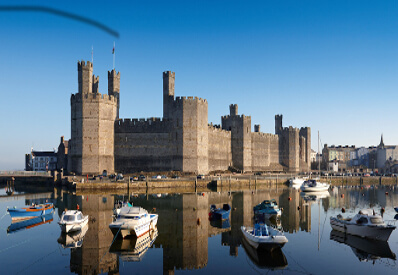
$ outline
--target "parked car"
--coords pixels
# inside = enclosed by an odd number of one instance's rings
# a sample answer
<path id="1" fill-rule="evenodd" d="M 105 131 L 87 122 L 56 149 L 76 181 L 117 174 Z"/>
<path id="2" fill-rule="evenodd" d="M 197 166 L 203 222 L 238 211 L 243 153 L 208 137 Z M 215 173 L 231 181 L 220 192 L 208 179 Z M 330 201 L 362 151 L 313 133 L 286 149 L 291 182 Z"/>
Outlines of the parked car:
<path id="1" fill-rule="evenodd" d="M 201 174 L 202 175 L 197 175 L 197 179 L 205 179 L 205 176 Z"/>
<path id="2" fill-rule="evenodd" d="M 162 180 L 163 179 L 167 179 L 167 176 L 165 175 L 161 175 Z"/>
<path id="3" fill-rule="evenodd" d="M 175 179 L 179 179 L 180 177 L 179 176 L 174 174 L 173 176 L 172 174 L 172 178 Z"/>
<path id="4" fill-rule="evenodd" d="M 145 181 L 146 179 L 145 175 L 143 175 L 141 174 L 138 179 L 140 180 L 138 181 Z"/>

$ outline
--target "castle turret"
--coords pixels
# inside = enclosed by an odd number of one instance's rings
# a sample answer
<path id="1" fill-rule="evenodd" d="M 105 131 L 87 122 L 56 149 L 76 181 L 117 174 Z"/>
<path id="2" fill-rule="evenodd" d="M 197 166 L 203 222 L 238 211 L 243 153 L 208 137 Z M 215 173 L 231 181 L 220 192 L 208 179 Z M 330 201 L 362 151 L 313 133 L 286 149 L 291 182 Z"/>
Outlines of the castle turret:
<path id="1" fill-rule="evenodd" d="M 92 92 L 93 82 L 93 64 L 89 61 L 88 60 L 86 65 L 85 61 L 79 61 L 77 65 L 78 65 L 78 92 L 83 94 Z"/>
<path id="2" fill-rule="evenodd" d="M 119 118 L 120 100 L 120 72 L 117 72 L 117 74 L 114 68 L 112 71 L 108 71 L 108 95 L 110 95 L 114 96 L 117 100 L 117 119 Z"/>
<path id="3" fill-rule="evenodd" d="M 92 92 L 95 93 L 99 93 L 99 76 L 92 75 Z"/>
<path id="4" fill-rule="evenodd" d="M 258 124 L 254 125 L 254 132 L 260 132 L 260 126 L 261 125 Z"/>
<path id="5" fill-rule="evenodd" d="M 229 109 L 230 107 L 230 116 L 237 116 L 238 114 L 238 105 L 236 104 L 230 104 Z"/>
<path id="6" fill-rule="evenodd" d="M 168 71 L 164 71 L 166 72 L 163 72 L 163 118 L 170 118 L 171 116 L 172 103 L 174 100 L 175 77 L 175 72 Z"/>
<path id="7" fill-rule="evenodd" d="M 80 174 L 98 174 L 104 171 L 110 173 L 114 173 L 114 125 L 116 117 L 117 102 L 115 97 L 92 92 L 93 85 L 92 80 L 98 83 L 98 78 L 92 76 L 92 64 L 88 61 L 86 66 L 84 61 L 78 63 L 79 93 L 71 95 L 71 134 L 70 149 L 71 171 Z"/>
<path id="8" fill-rule="evenodd" d="M 280 115 L 275 115 L 275 134 L 277 135 L 281 134 L 283 128 L 282 127 L 282 122 L 283 116 L 282 114 Z"/>

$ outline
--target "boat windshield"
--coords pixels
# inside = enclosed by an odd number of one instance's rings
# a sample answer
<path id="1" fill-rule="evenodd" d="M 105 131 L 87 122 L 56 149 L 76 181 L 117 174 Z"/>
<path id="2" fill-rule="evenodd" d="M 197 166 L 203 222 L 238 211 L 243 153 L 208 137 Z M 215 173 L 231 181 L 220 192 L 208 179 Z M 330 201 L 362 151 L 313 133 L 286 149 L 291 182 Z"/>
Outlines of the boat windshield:
<path id="1" fill-rule="evenodd" d="M 372 224 L 382 224 L 384 223 L 382 219 L 379 217 L 373 217 L 371 218 L 370 219 Z"/>
<path id="2" fill-rule="evenodd" d="M 82 220 L 83 218 L 82 214 L 80 212 L 77 217 L 78 220 Z"/>
<path id="3" fill-rule="evenodd" d="M 75 220 L 75 216 L 73 215 L 65 215 L 63 219 L 65 220 L 63 221 L 74 221 Z"/>
<path id="4" fill-rule="evenodd" d="M 120 216 L 119 214 L 118 218 L 129 219 L 136 220 L 138 220 L 142 217 L 138 216 Z"/>

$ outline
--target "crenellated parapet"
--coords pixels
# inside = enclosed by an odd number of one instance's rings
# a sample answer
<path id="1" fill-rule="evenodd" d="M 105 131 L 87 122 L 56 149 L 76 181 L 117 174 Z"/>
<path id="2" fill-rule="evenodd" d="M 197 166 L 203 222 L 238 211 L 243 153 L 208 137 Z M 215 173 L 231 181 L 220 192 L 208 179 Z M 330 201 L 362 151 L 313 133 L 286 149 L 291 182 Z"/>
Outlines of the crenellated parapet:
<path id="1" fill-rule="evenodd" d="M 278 140 L 279 138 L 279 136 L 274 134 L 268 133 L 257 132 L 253 132 L 251 133 L 253 137 L 262 137 L 271 139 L 275 140 Z"/>
<path id="2" fill-rule="evenodd" d="M 171 131 L 173 126 L 173 121 L 169 119 L 156 118 L 152 117 L 153 118 L 127 119 L 119 119 L 115 121 L 115 133 L 167 133 Z"/>
<path id="3" fill-rule="evenodd" d="M 71 104 L 77 103 L 88 102 L 95 102 L 109 104 L 117 104 L 117 100 L 114 96 L 106 95 L 108 94 L 92 93 L 88 93 L 84 94 L 79 93 L 75 94 L 72 94 L 71 97 Z"/>
<path id="4" fill-rule="evenodd" d="M 192 103 L 205 104 L 207 105 L 208 103 L 206 99 L 204 99 L 197 97 L 189 96 L 187 97 L 183 96 L 179 96 L 175 98 L 174 102 L 176 105 L 184 103 Z"/>

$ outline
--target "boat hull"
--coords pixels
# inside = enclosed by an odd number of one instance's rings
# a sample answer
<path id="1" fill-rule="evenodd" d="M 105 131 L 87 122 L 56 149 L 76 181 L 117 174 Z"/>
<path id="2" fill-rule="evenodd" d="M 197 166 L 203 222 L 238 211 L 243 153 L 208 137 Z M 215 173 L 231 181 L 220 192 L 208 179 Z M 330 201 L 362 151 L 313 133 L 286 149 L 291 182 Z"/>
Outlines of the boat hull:
<path id="1" fill-rule="evenodd" d="M 85 216 L 83 221 L 80 223 L 59 223 L 61 230 L 66 233 L 70 232 L 79 231 L 88 224 L 88 216 Z"/>
<path id="2" fill-rule="evenodd" d="M 270 235 L 265 237 L 263 236 L 255 236 L 249 232 L 253 230 L 253 228 L 249 227 L 241 226 L 241 230 L 246 241 L 252 246 L 257 249 L 260 248 L 267 249 L 271 249 L 275 247 L 283 247 L 285 243 L 289 242 L 288 241 L 287 238 L 283 235 L 276 235 L 272 233 L 276 230 L 269 228 L 270 234 Z"/>
<path id="3" fill-rule="evenodd" d="M 125 238 L 129 236 L 136 237 L 138 238 L 146 233 L 151 230 L 154 230 L 157 224 L 158 219 L 158 215 L 156 214 L 150 214 L 150 217 L 147 222 L 137 225 L 132 225 L 127 223 L 115 222 L 110 224 L 109 226 L 114 236 L 118 234 L 123 238 Z"/>
<path id="4" fill-rule="evenodd" d="M 13 221 L 30 219 L 46 215 L 51 214 L 54 212 L 54 207 L 52 203 L 51 203 L 44 205 L 42 208 L 38 207 L 35 208 L 31 207 L 22 208 L 16 209 L 18 208 L 12 209 L 7 209 Z"/>
<path id="5" fill-rule="evenodd" d="M 386 226 L 364 225 L 359 225 L 343 221 L 334 217 L 330 217 L 330 222 L 332 229 L 338 231 L 343 232 L 347 234 L 354 235 L 366 238 L 383 241 L 387 241 L 389 238 L 392 232 L 395 228 L 395 226 Z"/>

